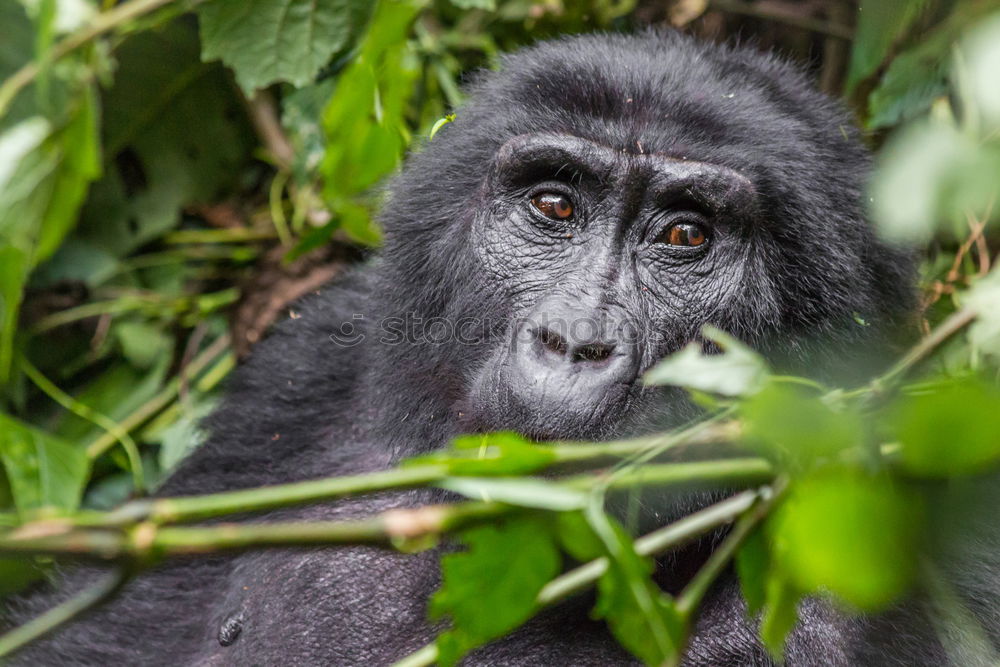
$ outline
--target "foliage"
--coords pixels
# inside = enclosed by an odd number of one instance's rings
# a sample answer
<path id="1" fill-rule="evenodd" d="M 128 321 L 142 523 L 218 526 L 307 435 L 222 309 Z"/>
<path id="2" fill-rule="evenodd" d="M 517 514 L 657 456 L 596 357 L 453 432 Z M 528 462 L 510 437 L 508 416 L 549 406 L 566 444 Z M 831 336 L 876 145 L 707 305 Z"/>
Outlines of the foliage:
<path id="1" fill-rule="evenodd" d="M 406 548 L 428 546 L 450 531 L 463 548 L 446 556 L 432 610 L 450 625 L 420 659 L 454 663 L 468 650 L 503 635 L 567 594 L 596 586 L 595 617 L 604 619 L 618 641 L 647 664 L 677 663 L 703 592 L 731 557 L 768 649 L 779 655 L 803 595 L 829 596 L 850 612 L 883 610 L 917 587 L 939 607 L 975 625 L 943 578 L 927 580 L 937 546 L 979 510 L 975 485 L 1000 467 L 995 415 L 1000 407 L 1000 275 L 994 269 L 1000 173 L 1000 4 L 995 0 L 861 0 L 843 89 L 880 152 L 870 194 L 873 220 L 887 237 L 924 248 L 924 338 L 883 375 L 860 387 L 836 388 L 773 373 L 757 353 L 715 328 L 647 373 L 646 382 L 682 386 L 709 410 L 709 421 L 667 436 L 594 445 L 539 445 L 511 433 L 467 437 L 380 477 L 328 480 L 315 486 L 147 503 L 138 498 L 190 449 L 234 359 L 276 314 L 253 309 L 256 300 L 289 302 L 346 247 L 378 244 L 378 185 L 395 171 L 402 156 L 451 119 L 465 71 L 494 64 L 500 52 L 551 34 L 598 29 L 630 29 L 655 18 L 656 3 L 615 0 L 380 0 L 234 0 L 0 1 L 0 388 L 0 570 L 1 594 L 12 592 L 43 572 L 48 561 L 39 555 L 81 548 L 135 568 L 189 548 L 374 541 Z M 401 531 L 385 516 L 311 533 L 292 524 L 221 536 L 209 525 L 174 530 L 171 523 L 390 488 L 433 484 L 470 498 Z M 604 513 L 606 497 L 615 490 L 695 482 L 748 491 L 642 538 Z M 652 555 L 735 521 L 729 539 L 677 597 L 662 592 L 652 579 Z M 667 448 L 734 440 L 752 457 L 676 465 L 651 462 Z M 760 26 L 701 2 L 681 24 L 695 33 L 714 16 L 736 31 Z M 254 285 L 268 271 L 279 275 L 287 295 Z M 139 523 L 159 529 L 148 544 L 131 538 Z M 974 641 L 951 649 L 961 656 L 990 649 Z M 0 655 L 14 646 L 0 637 Z"/>

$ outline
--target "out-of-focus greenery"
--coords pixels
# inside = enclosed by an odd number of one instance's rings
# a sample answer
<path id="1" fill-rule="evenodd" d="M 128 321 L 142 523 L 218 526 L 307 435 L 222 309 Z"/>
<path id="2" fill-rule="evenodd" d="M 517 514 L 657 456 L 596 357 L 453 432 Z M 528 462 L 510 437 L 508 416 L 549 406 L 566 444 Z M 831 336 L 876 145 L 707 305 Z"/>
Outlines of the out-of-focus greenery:
<path id="1" fill-rule="evenodd" d="M 462 101 L 461 77 L 520 44 L 562 33 L 671 25 L 708 37 L 750 32 L 804 60 L 828 90 L 844 94 L 880 157 L 870 194 L 873 220 L 886 236 L 923 248 L 924 338 L 912 354 L 866 387 L 838 388 L 772 375 L 758 356 L 721 332 L 706 331 L 724 353 L 710 358 L 688 348 L 653 370 L 646 380 L 686 386 L 709 408 L 740 419 L 748 448 L 775 464 L 775 508 L 733 546 L 750 612 L 762 612 L 764 641 L 778 654 L 802 594 L 829 594 L 854 611 L 884 609 L 919 582 L 946 610 L 955 608 L 947 585 L 931 578 L 934 551 L 977 506 L 959 500 L 1000 462 L 1000 278 L 995 270 L 1000 152 L 1000 0 L 831 0 L 819 15 L 802 16 L 791 2 L 783 13 L 753 2 L 602 0 L 128 0 L 0 0 L 0 520 L 4 526 L 110 507 L 148 491 L 200 438 L 197 423 L 216 402 L 221 379 L 288 302 L 334 274 L 356 248 L 378 246 L 378 184 Z M 536 595 L 557 571 L 561 556 L 608 559 L 596 610 L 624 645 L 649 664 L 677 658 L 699 595 L 669 597 L 650 583 L 650 563 L 636 553 L 631 538 L 592 502 L 521 479 L 493 481 L 488 495 L 538 512 L 503 524 L 477 526 L 461 536 L 470 549 L 445 558 L 443 587 L 431 608 L 454 622 L 435 649 L 444 662 L 517 626 L 537 610 Z M 489 464 L 453 453 L 440 456 L 455 477 L 528 474 L 549 464 L 547 451 L 511 436 L 493 440 L 499 459 Z M 22 586 L 43 570 L 46 560 L 0 558 L 0 595 Z M 449 488 L 476 497 L 479 482 L 453 482 Z M 520 559 L 497 553 L 515 543 Z"/>

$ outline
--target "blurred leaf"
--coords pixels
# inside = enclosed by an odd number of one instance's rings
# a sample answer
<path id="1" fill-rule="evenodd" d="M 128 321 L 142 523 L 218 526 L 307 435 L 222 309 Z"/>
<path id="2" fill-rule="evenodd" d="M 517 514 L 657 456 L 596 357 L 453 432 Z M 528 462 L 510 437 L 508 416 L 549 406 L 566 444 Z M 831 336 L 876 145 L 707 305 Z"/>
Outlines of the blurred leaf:
<path id="1" fill-rule="evenodd" d="M 17 509 L 22 512 L 50 506 L 65 510 L 72 510 L 78 507 L 84 485 L 89 473 L 90 463 L 83 449 L 8 416 L 0 413 L 0 460 L 4 465 Z"/>
<path id="2" fill-rule="evenodd" d="M 929 121 L 914 124 L 895 134 L 880 156 L 881 168 L 876 172 L 872 186 L 874 219 L 881 231 L 887 238 L 920 244 L 928 241 L 941 224 L 964 212 L 980 213 L 985 210 L 1000 190 L 1000 152 L 988 150 L 951 126 L 940 122 Z"/>
<path id="3" fill-rule="evenodd" d="M 767 523 L 776 565 L 794 586 L 805 593 L 830 592 L 856 608 L 872 611 L 885 608 L 907 590 L 914 578 L 919 523 L 921 515 L 919 499 L 884 477 L 872 477 L 853 471 L 824 470 L 793 482 L 787 498 Z"/>
<path id="4" fill-rule="evenodd" d="M 986 21 L 971 34 L 962 44 L 963 61 L 967 69 L 968 94 L 971 98 L 970 103 L 974 105 L 984 125 L 984 134 L 1000 128 L 1000 85 L 996 82 L 1000 71 L 1000 14 Z"/>
<path id="5" fill-rule="evenodd" d="M 496 0 L 451 0 L 451 3 L 455 6 L 462 9 L 481 9 L 489 11 L 496 11 Z"/>
<path id="6" fill-rule="evenodd" d="M 68 33 L 81 27 L 97 13 L 94 3 L 87 0 L 55 0 L 55 11 L 53 19 L 53 28 L 57 34 Z M 31 16 L 36 19 L 44 0 L 20 0 L 21 4 L 25 6 Z"/>
<path id="7" fill-rule="evenodd" d="M 114 324 L 113 331 L 121 346 L 124 357 L 135 367 L 144 369 L 152 367 L 159 359 L 171 356 L 173 340 L 160 329 L 146 322 L 138 321 L 121 321 Z"/>
<path id="8" fill-rule="evenodd" d="M 500 502 L 523 507 L 562 511 L 581 509 L 586 501 L 586 495 L 582 492 L 560 486 L 543 480 L 526 478 L 516 479 L 501 479 L 460 477 L 446 479 L 437 486 L 477 500 Z"/>
<path id="9" fill-rule="evenodd" d="M 982 473 L 990 466 L 1000 462 L 1000 430 L 997 426 L 996 417 L 1000 412 L 1000 390 L 976 380 L 967 380 L 963 382 L 953 382 L 933 392 L 907 397 L 890 411 L 889 420 L 896 437 L 901 445 L 901 458 L 903 466 L 912 473 L 930 476 L 950 476 Z"/>
<path id="10" fill-rule="evenodd" d="M 991 355 L 995 357 L 1000 357 L 1000 310 L 997 306 L 1000 302 L 1000 271 L 994 270 L 974 284 L 971 290 L 964 295 L 963 305 L 976 311 L 976 319 L 969 328 L 969 340 L 975 351 Z"/>
<path id="11" fill-rule="evenodd" d="M 757 447 L 781 460 L 792 462 L 797 467 L 804 467 L 828 460 L 846 449 L 863 444 L 863 426 L 859 414 L 847 410 L 836 412 L 822 402 L 818 396 L 809 394 L 800 387 L 776 382 L 772 382 L 742 405 L 742 412 L 746 420 L 746 433 Z"/>
<path id="12" fill-rule="evenodd" d="M 302 86 L 312 82 L 319 70 L 339 51 L 349 46 L 369 17 L 373 3 L 363 0 L 210 0 L 196 8 L 200 21 L 204 60 L 221 59 L 234 70 L 240 85 L 249 96 L 257 89 L 278 81 L 286 81 L 296 86 Z"/>
<path id="13" fill-rule="evenodd" d="M 439 664 L 453 665 L 469 650 L 503 635 L 527 620 L 537 608 L 536 597 L 541 588 L 558 573 L 562 561 L 548 522 L 545 517 L 525 516 L 508 520 L 496 525 L 477 527 L 462 532 L 460 538 L 468 550 L 447 554 L 441 558 L 442 586 L 430 599 L 429 611 L 432 618 L 451 617 L 453 627 L 440 635 L 437 642 L 440 653 Z"/>
<path id="14" fill-rule="evenodd" d="M 34 57 L 34 44 L 35 30 L 21 3 L 6 0 L 0 3 L 0 25 L 4 28 L 0 40 L 0 81 L 4 81 Z M 0 112 L 0 132 L 39 112 L 34 107 L 33 98 L 28 90 L 23 90 L 13 99 L 5 114 Z"/>
<path id="15" fill-rule="evenodd" d="M 31 269 L 53 253 L 76 220 L 77 212 L 90 182 L 100 174 L 99 148 L 97 138 L 97 111 L 93 91 L 87 86 L 79 94 L 63 120 L 40 142 L 37 137 L 29 137 L 34 149 L 24 153 L 9 177 L 5 187 L 0 189 L 0 266 L 0 295 L 3 299 L 2 321 L 0 325 L 0 381 L 6 378 L 10 365 L 13 342 L 22 289 Z M 24 125 L 20 125 L 14 130 L 23 132 Z"/>
<path id="16" fill-rule="evenodd" d="M 713 327 L 706 326 L 703 331 L 704 337 L 715 343 L 723 350 L 723 354 L 704 354 L 702 343 L 691 343 L 678 352 L 666 358 L 645 374 L 644 383 L 656 385 L 672 385 L 729 396 L 738 396 L 750 394 L 761 388 L 767 376 L 767 366 L 762 357 L 731 336 Z"/>
<path id="17" fill-rule="evenodd" d="M 872 93 L 869 99 L 869 115 L 868 126 L 874 128 L 891 126 L 924 112 L 934 98 L 946 93 L 948 71 L 956 45 L 964 33 L 990 12 L 1000 9 L 1000 3 L 996 0 L 958 0 L 946 18 L 933 26 L 910 48 L 900 54 L 893 60 L 884 74 L 878 87 Z M 890 7 L 896 3 L 881 3 Z"/>
<path id="18" fill-rule="evenodd" d="M 857 12 L 857 25 L 846 82 L 846 89 L 851 92 L 861 80 L 873 74 L 883 62 L 896 41 L 901 35 L 905 35 L 924 10 L 935 2 L 932 0 L 898 0 L 894 2 L 887 2 L 883 0 L 861 0 Z"/>
<path id="19" fill-rule="evenodd" d="M 29 585 L 43 577 L 44 571 L 34 559 L 25 557 L 26 558 L 0 558 L 0 598 L 16 593 L 24 589 Z"/>
<path id="20" fill-rule="evenodd" d="M 158 460 L 160 469 L 165 472 L 174 468 L 186 455 L 203 442 L 207 434 L 201 427 L 201 421 L 210 414 L 216 405 L 215 399 L 202 397 L 191 406 L 186 405 L 181 415 L 170 425 L 155 433 L 144 433 L 145 438 L 160 445 Z"/>
<path id="21" fill-rule="evenodd" d="M 130 37 L 115 51 L 120 61 L 114 85 L 105 95 L 105 119 L 103 130 L 108 162 L 105 178 L 95 184 L 84 208 L 77 237 L 119 258 L 177 226 L 182 208 L 185 204 L 211 202 L 226 186 L 231 188 L 249 157 L 255 141 L 242 101 L 232 91 L 231 79 L 221 66 L 200 63 L 196 30 L 180 20 L 158 29 Z"/>

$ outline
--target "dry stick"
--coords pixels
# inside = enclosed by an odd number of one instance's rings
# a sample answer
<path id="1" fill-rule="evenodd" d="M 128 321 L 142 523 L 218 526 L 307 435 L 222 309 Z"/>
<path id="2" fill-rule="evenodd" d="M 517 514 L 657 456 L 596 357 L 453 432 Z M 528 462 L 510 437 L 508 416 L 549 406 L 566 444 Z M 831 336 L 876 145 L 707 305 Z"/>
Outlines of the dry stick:
<path id="1" fill-rule="evenodd" d="M 127 579 L 127 575 L 124 569 L 119 569 L 107 575 L 102 581 L 26 623 L 13 629 L 0 637 L 0 657 L 6 656 L 72 619 L 81 613 L 103 602 L 116 593 Z"/>
<path id="2" fill-rule="evenodd" d="M 637 553 L 643 556 L 652 556 L 682 545 L 713 529 L 731 522 L 744 515 L 752 509 L 761 497 L 761 491 L 746 491 L 681 519 L 635 540 L 634 546 Z M 558 602 L 593 585 L 608 570 L 609 562 L 606 557 L 601 557 L 578 567 L 552 580 L 541 589 L 536 598 L 536 604 L 541 608 Z M 434 663 L 438 656 L 437 646 L 433 642 L 395 663 L 393 667 L 425 667 Z M 759 512 L 751 512 L 756 516 Z"/>
<path id="3" fill-rule="evenodd" d="M 42 64 L 54 62 L 93 40 L 129 21 L 149 13 L 177 0 L 134 0 L 120 5 L 108 11 L 97 14 L 90 23 L 53 46 L 49 53 L 44 56 L 42 61 L 33 61 L 26 64 L 0 85 L 0 118 L 5 114 L 10 104 L 19 92 L 36 78 L 41 70 Z"/>

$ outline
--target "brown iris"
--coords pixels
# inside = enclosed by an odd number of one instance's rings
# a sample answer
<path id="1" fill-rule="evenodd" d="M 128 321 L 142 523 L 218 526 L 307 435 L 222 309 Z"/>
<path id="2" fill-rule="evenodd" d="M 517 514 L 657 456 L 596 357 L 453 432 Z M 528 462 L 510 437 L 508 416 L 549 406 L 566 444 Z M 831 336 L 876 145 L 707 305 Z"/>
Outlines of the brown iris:
<path id="1" fill-rule="evenodd" d="M 690 247 L 700 246 L 705 243 L 707 239 L 704 229 L 699 225 L 692 223 L 679 223 L 672 226 L 656 240 L 675 246 Z"/>
<path id="2" fill-rule="evenodd" d="M 571 217 L 574 212 L 574 207 L 570 199 L 563 195 L 556 193 L 542 193 L 532 198 L 531 203 L 537 210 L 550 219 L 559 220 L 565 220 Z"/>

